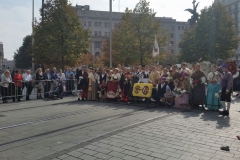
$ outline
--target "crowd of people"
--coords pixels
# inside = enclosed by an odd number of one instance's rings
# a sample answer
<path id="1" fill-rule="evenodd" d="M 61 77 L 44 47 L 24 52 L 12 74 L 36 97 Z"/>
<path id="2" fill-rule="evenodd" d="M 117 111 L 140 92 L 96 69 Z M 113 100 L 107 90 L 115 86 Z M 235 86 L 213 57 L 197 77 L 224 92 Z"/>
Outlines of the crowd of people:
<path id="1" fill-rule="evenodd" d="M 139 83 L 151 83 L 153 86 L 152 95 L 150 98 L 151 102 L 165 107 L 171 106 L 184 109 L 190 109 L 194 107 L 199 108 L 199 107 L 206 108 L 210 110 L 215 110 L 224 109 L 220 114 L 225 115 L 229 115 L 229 113 L 231 102 L 231 97 L 233 90 L 233 78 L 236 78 L 239 87 L 240 82 L 239 69 L 235 75 L 232 75 L 232 73 L 228 71 L 228 65 L 222 62 L 222 60 L 218 60 L 216 65 L 211 65 L 211 70 L 206 76 L 202 70 L 201 71 L 200 65 L 196 63 L 192 64 L 192 70 L 189 69 L 186 63 L 182 63 L 179 69 L 177 65 L 167 65 L 165 69 L 161 65 L 147 66 L 149 65 L 140 66 L 142 65 L 131 67 L 122 67 L 118 64 L 117 68 L 102 69 L 86 68 L 86 66 L 82 66 L 82 68 L 76 72 L 76 78 L 78 82 L 78 100 L 102 100 L 111 99 L 120 100 L 129 103 L 136 98 L 133 96 L 134 84 Z"/>
<path id="2" fill-rule="evenodd" d="M 219 59 L 215 65 L 211 65 L 211 70 L 206 76 L 201 69 L 200 65 L 196 63 L 192 64 L 191 69 L 188 68 L 187 63 L 182 63 L 180 68 L 176 65 L 172 65 L 168 64 L 164 69 L 161 65 L 154 65 L 150 66 L 146 65 L 142 65 L 130 67 L 123 67 L 119 65 L 115 68 L 102 68 L 98 69 L 84 66 L 82 66 L 74 72 L 69 67 L 64 71 L 60 70 L 57 72 L 56 68 L 47 69 L 43 72 L 41 68 L 38 68 L 34 77 L 31 74 L 30 70 L 25 70 L 22 75 L 18 69 L 11 74 L 7 69 L 3 74 L 1 80 L 1 93 L 3 103 L 7 103 L 11 96 L 13 101 L 21 101 L 23 89 L 25 89 L 26 95 L 26 100 L 30 100 L 29 96 L 32 92 L 34 85 L 37 90 L 37 99 L 47 98 L 49 97 L 49 93 L 53 88 L 56 81 L 61 81 L 64 95 L 72 94 L 72 91 L 76 88 L 78 100 L 101 100 L 103 101 L 108 99 L 130 103 L 137 98 L 132 95 L 135 90 L 134 85 L 139 83 L 148 84 L 152 84 L 153 88 L 151 92 L 151 97 L 147 98 L 136 97 L 143 101 L 150 100 L 151 102 L 164 107 L 174 107 L 188 110 L 194 107 L 212 110 L 224 109 L 220 114 L 225 115 L 229 115 L 229 113 L 231 102 L 231 97 L 233 90 L 233 79 L 235 78 L 239 88 L 240 82 L 239 69 L 235 75 L 227 70 L 228 66 Z"/>

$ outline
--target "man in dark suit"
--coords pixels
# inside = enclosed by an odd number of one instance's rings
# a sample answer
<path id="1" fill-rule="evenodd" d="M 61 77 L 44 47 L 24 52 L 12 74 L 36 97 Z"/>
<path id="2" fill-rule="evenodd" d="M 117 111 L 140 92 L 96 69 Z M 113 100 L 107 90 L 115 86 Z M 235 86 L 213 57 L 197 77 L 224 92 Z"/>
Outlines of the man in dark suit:
<path id="1" fill-rule="evenodd" d="M 43 75 L 45 81 L 44 86 L 44 98 L 49 98 L 49 92 L 51 89 L 51 79 L 52 79 L 49 69 L 46 69 L 44 74 Z"/>
<path id="2" fill-rule="evenodd" d="M 80 68 L 82 69 L 78 71 L 75 77 L 77 80 L 78 84 L 77 88 L 78 92 L 78 100 L 85 100 L 87 99 L 88 85 L 88 73 L 86 71 L 86 66 L 84 65 Z"/>
<path id="3" fill-rule="evenodd" d="M 161 105 L 162 103 L 161 104 L 160 99 L 164 97 L 164 95 L 166 92 L 166 88 L 167 86 L 165 82 L 166 81 L 166 77 L 162 77 L 159 81 L 159 84 L 157 85 L 155 90 L 153 91 L 152 100 L 154 100 Z"/>

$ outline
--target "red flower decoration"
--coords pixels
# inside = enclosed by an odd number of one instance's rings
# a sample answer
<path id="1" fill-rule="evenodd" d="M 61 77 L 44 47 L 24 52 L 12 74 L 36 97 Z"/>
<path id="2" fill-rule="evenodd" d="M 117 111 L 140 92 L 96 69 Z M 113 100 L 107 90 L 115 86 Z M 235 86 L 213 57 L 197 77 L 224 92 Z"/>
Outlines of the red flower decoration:
<path id="1" fill-rule="evenodd" d="M 153 87 L 156 87 L 156 83 L 153 83 Z"/>

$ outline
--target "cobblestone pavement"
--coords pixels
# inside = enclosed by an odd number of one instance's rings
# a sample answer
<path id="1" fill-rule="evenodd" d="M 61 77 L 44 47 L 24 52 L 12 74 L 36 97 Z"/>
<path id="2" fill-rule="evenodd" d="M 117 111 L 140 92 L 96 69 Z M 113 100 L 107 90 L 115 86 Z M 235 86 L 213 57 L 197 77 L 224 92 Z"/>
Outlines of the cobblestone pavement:
<path id="1" fill-rule="evenodd" d="M 153 122 L 136 127 L 102 140 L 93 143 L 53 159 L 54 160 L 100 160 L 98 159 L 119 160 L 121 159 L 126 160 L 181 160 L 235 160 L 240 159 L 240 141 L 236 140 L 236 135 L 240 134 L 239 125 L 240 127 L 240 108 L 239 101 L 234 100 L 231 109 L 230 116 L 226 117 L 218 116 L 218 112 L 204 111 L 184 112 L 163 118 Z M 226 145 L 230 146 L 230 151 L 224 151 L 220 150 L 221 145 Z"/>
<path id="2" fill-rule="evenodd" d="M 1 105 L 0 108 L 0 120 L 0 160 L 32 160 L 37 159 L 46 160 L 50 159 L 57 160 L 117 160 L 121 159 L 126 160 L 173 160 L 178 159 L 182 160 L 203 159 L 222 160 L 240 159 L 240 141 L 236 140 L 236 135 L 240 134 L 240 112 L 240 99 L 234 100 L 231 109 L 229 117 L 218 116 L 218 112 L 211 111 L 195 110 L 188 112 L 171 108 L 160 108 L 141 106 L 135 106 L 109 103 L 89 102 L 76 102 L 75 98 L 67 98 L 57 101 L 35 101 L 18 103 L 19 105 L 13 104 Z M 4 126 L 10 126 L 18 123 L 31 122 L 35 123 L 1 130 Z M 230 152 L 220 150 L 221 145 L 226 145 L 230 146 Z M 25 138 L 29 138 L 22 141 L 1 146 L 3 144 Z M 53 119 L 45 121 L 40 120 L 49 117 Z M 48 134 L 41 135 L 43 132 Z M 36 119 L 40 121 L 34 122 Z M 31 138 L 28 137 L 35 136 Z"/>

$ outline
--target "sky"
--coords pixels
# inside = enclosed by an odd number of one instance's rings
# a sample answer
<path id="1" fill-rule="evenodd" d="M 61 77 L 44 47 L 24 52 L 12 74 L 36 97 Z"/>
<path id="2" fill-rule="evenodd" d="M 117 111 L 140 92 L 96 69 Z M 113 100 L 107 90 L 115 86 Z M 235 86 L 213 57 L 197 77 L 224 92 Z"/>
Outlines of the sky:
<path id="1" fill-rule="evenodd" d="M 23 39 L 26 35 L 30 35 L 32 32 L 31 26 L 32 20 L 32 0 L 0 0 L 0 41 L 3 42 L 4 48 L 4 57 L 9 60 L 13 59 L 14 52 L 22 45 Z M 150 3 L 150 8 L 154 9 L 154 12 L 157 12 L 156 16 L 161 17 L 171 17 L 179 21 L 187 21 L 192 15 L 184 10 L 188 8 L 192 8 L 192 0 L 148 0 Z M 70 3 L 75 6 L 76 4 L 81 5 L 90 5 L 90 10 L 96 10 L 109 11 L 109 0 L 69 0 Z M 121 11 L 119 12 L 124 12 L 126 7 L 132 10 L 139 1 L 140 0 L 113 0 L 113 11 L 116 12 Z M 38 18 L 40 17 L 39 10 L 40 9 L 42 0 L 34 0 L 34 17 Z M 197 2 L 200 2 L 198 9 L 199 13 L 203 8 L 212 4 L 213 0 L 197 0 Z"/>

